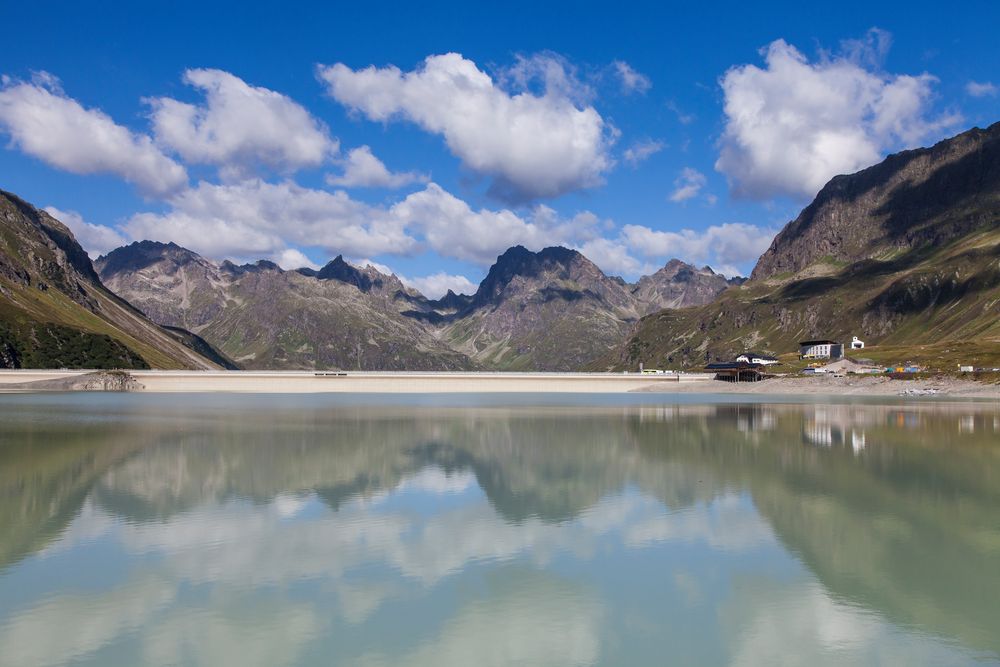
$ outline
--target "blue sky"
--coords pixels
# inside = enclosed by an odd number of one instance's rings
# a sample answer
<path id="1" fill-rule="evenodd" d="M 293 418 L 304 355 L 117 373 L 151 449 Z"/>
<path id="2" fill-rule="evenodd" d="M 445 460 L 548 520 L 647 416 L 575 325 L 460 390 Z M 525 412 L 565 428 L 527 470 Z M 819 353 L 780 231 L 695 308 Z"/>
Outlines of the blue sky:
<path id="1" fill-rule="evenodd" d="M 4 47 L 0 53 L 0 186 L 58 215 L 94 254 L 135 239 L 173 240 L 215 259 L 274 259 L 287 268 L 343 256 L 388 267 L 431 296 L 448 287 L 469 291 L 501 251 L 516 242 L 536 249 L 553 243 L 579 248 L 609 273 L 633 279 L 675 256 L 728 273 L 746 273 L 773 236 L 832 175 L 858 170 L 901 148 L 924 145 L 963 130 L 999 121 L 1000 56 L 995 42 L 1000 10 L 988 2 L 943 7 L 938 3 L 840 3 L 803 12 L 800 3 L 611 6 L 606 3 L 539 7 L 534 3 L 337 5 L 238 3 L 31 3 L 4 7 Z"/>

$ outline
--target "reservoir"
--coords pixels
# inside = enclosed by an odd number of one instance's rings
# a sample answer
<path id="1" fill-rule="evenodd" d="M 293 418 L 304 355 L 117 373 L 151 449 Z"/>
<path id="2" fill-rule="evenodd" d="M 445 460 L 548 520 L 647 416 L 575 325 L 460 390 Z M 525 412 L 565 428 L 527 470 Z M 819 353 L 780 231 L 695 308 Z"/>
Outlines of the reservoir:
<path id="1" fill-rule="evenodd" d="M 1000 665 L 1000 406 L 996 403 L 695 395 L 278 395 L 73 393 L 0 395 L 0 667 L 180 665 L 439 665 Z"/>

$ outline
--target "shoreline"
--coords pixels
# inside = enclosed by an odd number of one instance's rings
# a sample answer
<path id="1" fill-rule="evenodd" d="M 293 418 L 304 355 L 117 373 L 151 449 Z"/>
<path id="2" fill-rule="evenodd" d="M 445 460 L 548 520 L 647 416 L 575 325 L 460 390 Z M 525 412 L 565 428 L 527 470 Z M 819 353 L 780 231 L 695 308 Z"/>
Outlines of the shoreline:
<path id="1" fill-rule="evenodd" d="M 490 393 L 626 393 L 841 396 L 873 396 L 930 399 L 939 398 L 1000 400 L 1000 385 L 946 377 L 914 380 L 895 380 L 885 377 L 855 376 L 778 377 L 751 383 L 733 383 L 715 380 L 712 375 L 700 373 L 657 375 L 594 373 L 408 372 L 259 371 L 127 371 L 127 377 L 133 380 L 126 390 L 142 393 L 261 393 L 288 394 L 325 393 L 419 394 Z M 113 373 L 105 371 L 65 370 L 0 370 L 0 393 L 102 390 L 100 381 Z"/>

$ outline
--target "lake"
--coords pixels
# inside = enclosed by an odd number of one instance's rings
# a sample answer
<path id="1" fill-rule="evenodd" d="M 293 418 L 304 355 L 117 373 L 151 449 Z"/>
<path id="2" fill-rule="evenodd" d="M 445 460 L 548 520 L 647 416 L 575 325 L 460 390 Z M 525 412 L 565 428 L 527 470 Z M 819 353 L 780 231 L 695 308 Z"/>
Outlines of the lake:
<path id="1" fill-rule="evenodd" d="M 440 665 L 1000 665 L 1000 407 L 997 403 L 746 401 L 730 396 L 421 396 L 52 394 L 0 396 L 0 666 L 87 665 Z"/>

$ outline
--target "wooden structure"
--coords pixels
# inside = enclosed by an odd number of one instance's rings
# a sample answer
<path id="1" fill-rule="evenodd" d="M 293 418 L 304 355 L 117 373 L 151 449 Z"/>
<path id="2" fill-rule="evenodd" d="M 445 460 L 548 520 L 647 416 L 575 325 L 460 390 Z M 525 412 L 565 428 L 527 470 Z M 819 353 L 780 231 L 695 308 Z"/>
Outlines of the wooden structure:
<path id="1" fill-rule="evenodd" d="M 742 361 L 735 361 L 733 362 L 726 362 L 710 363 L 705 366 L 705 371 L 715 373 L 715 379 L 732 382 L 754 382 L 762 380 L 768 377 L 765 365 L 761 364 L 750 363 Z"/>

